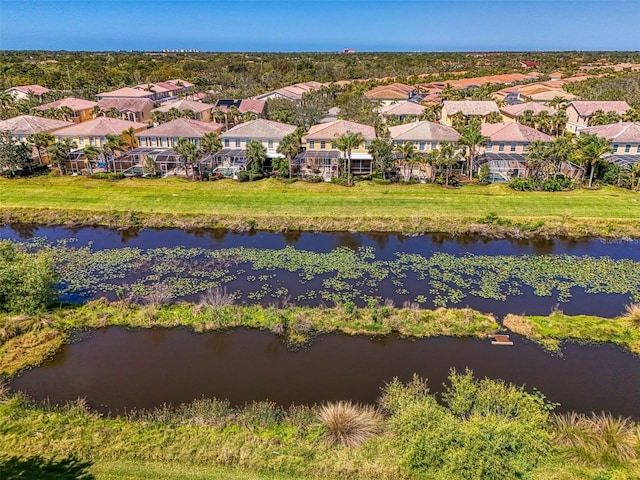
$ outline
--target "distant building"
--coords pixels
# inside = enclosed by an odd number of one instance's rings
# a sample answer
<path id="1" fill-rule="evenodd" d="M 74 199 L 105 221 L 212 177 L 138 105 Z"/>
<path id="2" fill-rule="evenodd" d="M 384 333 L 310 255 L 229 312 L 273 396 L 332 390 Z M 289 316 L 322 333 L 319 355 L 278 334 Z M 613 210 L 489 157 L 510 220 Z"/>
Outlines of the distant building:
<path id="1" fill-rule="evenodd" d="M 339 53 L 346 54 L 352 54 L 356 53 L 356 50 L 354 49 L 349 48 L 345 48 Z"/>
<path id="2" fill-rule="evenodd" d="M 118 110 L 121 119 L 135 122 L 151 122 L 151 112 L 154 107 L 153 101 L 148 98 L 126 98 L 108 97 L 99 101 L 98 105 L 102 111 L 107 112 L 112 109 Z"/>
<path id="3" fill-rule="evenodd" d="M 521 63 L 520 64 L 522 68 L 538 68 L 541 66 L 540 63 L 531 61 L 521 61 Z"/>
<path id="4" fill-rule="evenodd" d="M 619 115 L 622 115 L 631 108 L 627 102 L 623 101 L 572 101 L 567 107 L 566 111 L 568 119 L 567 128 L 568 132 L 576 133 L 580 129 L 588 127 L 591 119 L 595 112 L 600 111 L 604 113 L 613 112 Z"/>
<path id="5" fill-rule="evenodd" d="M 185 100 L 178 100 L 176 101 L 166 102 L 159 107 L 152 110 L 152 112 L 159 112 L 166 113 L 173 109 L 177 110 L 180 112 L 189 111 L 193 112 L 193 119 L 204 122 L 209 122 L 212 120 L 211 113 L 213 109 L 213 105 L 201 102 Z"/>
<path id="6" fill-rule="evenodd" d="M 393 83 L 389 85 L 381 85 L 373 88 L 365 93 L 365 97 L 371 100 L 375 100 L 380 102 L 384 105 L 389 105 L 395 102 L 412 100 L 411 99 L 418 94 L 415 87 L 399 83 Z"/>
<path id="7" fill-rule="evenodd" d="M 29 98 L 30 95 L 40 98 L 46 93 L 50 92 L 51 90 L 45 87 L 38 85 L 27 85 L 23 86 L 18 86 L 12 87 L 6 90 L 6 92 L 13 96 L 17 100 L 21 100 Z"/>
<path id="8" fill-rule="evenodd" d="M 291 100 L 301 100 L 304 93 L 312 91 L 319 90 L 323 87 L 323 84 L 315 81 L 309 81 L 283 87 L 279 89 L 253 97 L 258 100 L 267 100 L 275 98 L 283 98 Z"/>
<path id="9" fill-rule="evenodd" d="M 459 113 L 468 118 L 474 116 L 479 117 L 484 123 L 486 116 L 494 112 L 499 113 L 498 107 L 494 101 L 444 101 L 441 116 L 441 123 L 451 126 L 453 122 L 452 117 Z"/>
<path id="10" fill-rule="evenodd" d="M 96 102 L 72 97 L 68 97 L 63 99 L 59 100 L 36 107 L 36 110 L 43 112 L 52 109 L 59 109 L 65 107 L 69 108 L 74 113 L 68 120 L 78 123 L 92 119 L 92 110 L 99 104 Z"/>

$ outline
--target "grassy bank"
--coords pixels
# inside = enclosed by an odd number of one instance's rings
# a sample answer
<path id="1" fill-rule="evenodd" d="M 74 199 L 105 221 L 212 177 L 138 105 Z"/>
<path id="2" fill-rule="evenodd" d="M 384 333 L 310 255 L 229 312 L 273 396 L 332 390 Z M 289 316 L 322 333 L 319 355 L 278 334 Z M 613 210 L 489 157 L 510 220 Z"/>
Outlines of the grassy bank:
<path id="1" fill-rule="evenodd" d="M 217 307 L 198 304 L 178 304 L 161 307 L 151 305 L 139 306 L 125 302 L 111 303 L 104 301 L 95 301 L 78 307 L 66 308 L 34 316 L 0 315 L 0 375 L 9 377 L 23 369 L 37 365 L 54 353 L 68 340 L 69 333 L 75 330 L 99 328 L 109 326 L 121 326 L 134 328 L 173 327 L 184 326 L 198 332 L 222 330 L 238 327 L 244 327 L 268 330 L 280 335 L 292 345 L 304 343 L 317 334 L 339 332 L 354 335 L 385 335 L 396 333 L 402 336 L 420 337 L 441 336 L 473 336 L 482 337 L 497 331 L 499 327 L 494 318 L 469 309 L 449 309 L 441 308 L 436 310 L 400 309 L 385 306 L 372 308 L 339 307 L 329 308 L 292 307 L 284 309 L 256 306 L 223 306 Z"/>
<path id="2" fill-rule="evenodd" d="M 556 312 L 548 316 L 530 316 L 508 315 L 503 322 L 507 328 L 540 344 L 550 351 L 559 351 L 561 342 L 569 340 L 586 343 L 613 343 L 640 355 L 640 307 L 636 316 L 629 314 L 619 318 L 611 319 L 585 315 L 570 316 L 560 312 Z"/>
<path id="3" fill-rule="evenodd" d="M 395 381 L 384 387 L 376 409 L 353 405 L 337 411 L 336 406 L 280 408 L 268 403 L 256 403 L 234 409 L 225 401 L 201 400 L 172 409 L 139 412 L 120 417 L 103 417 L 88 410 L 81 400 L 65 406 L 38 405 L 21 396 L 0 391 L 0 470 L 10 478 L 54 478 L 138 479 L 153 478 L 265 480 L 312 479 L 403 479 L 510 480 L 514 478 L 557 479 L 638 478 L 638 427 L 634 422 L 603 416 L 556 417 L 542 396 L 498 381 L 476 380 L 468 373 L 452 374 L 439 404 L 419 378 L 405 385 Z"/>
<path id="4" fill-rule="evenodd" d="M 0 222 L 99 225 L 117 227 L 175 227 L 179 228 L 216 227 L 239 229 L 338 231 L 378 231 L 416 233 L 427 232 L 474 233 L 503 236 L 563 235 L 569 236 L 640 237 L 640 193 L 607 186 L 601 190 L 577 190 L 569 192 L 515 192 L 505 185 L 467 186 L 457 189 L 448 189 L 435 185 L 378 185 L 364 181 L 351 188 L 324 183 L 314 184 L 299 182 L 287 185 L 276 180 L 242 183 L 232 181 L 196 182 L 174 178 L 153 180 L 129 179 L 118 181 L 93 180 L 81 177 L 47 177 L 8 180 L 0 177 Z"/>

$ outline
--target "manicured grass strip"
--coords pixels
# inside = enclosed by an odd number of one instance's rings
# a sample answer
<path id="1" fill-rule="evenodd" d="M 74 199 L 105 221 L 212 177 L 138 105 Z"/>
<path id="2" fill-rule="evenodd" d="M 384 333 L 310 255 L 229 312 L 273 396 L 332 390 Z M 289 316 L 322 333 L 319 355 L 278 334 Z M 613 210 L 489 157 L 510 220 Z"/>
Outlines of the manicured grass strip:
<path id="1" fill-rule="evenodd" d="M 587 343 L 613 343 L 640 355 L 640 324 L 626 317 L 611 319 L 585 315 L 573 316 L 566 315 L 561 312 L 556 312 L 548 316 L 528 316 L 508 315 L 504 320 L 504 325 L 512 331 L 528 338 L 542 345 L 550 351 L 559 351 L 561 342 L 570 340 Z"/>
<path id="2" fill-rule="evenodd" d="M 377 185 L 370 182 L 362 182 L 351 188 L 326 183 L 310 184 L 303 182 L 285 184 L 273 179 L 243 183 L 233 181 L 197 182 L 174 178 L 152 180 L 142 179 L 127 179 L 119 181 L 94 180 L 81 177 L 56 177 L 50 176 L 27 179 L 0 179 L 0 219 L 6 221 L 33 221 L 57 224 L 103 224 L 117 226 L 211 226 L 238 228 L 326 230 L 367 230 L 417 232 L 432 231 L 457 233 L 477 231 L 487 233 L 520 234 L 524 233 L 609 236 L 640 236 L 640 193 L 608 186 L 600 190 L 577 190 L 569 192 L 515 192 L 505 185 L 476 186 L 472 185 L 456 189 L 448 189 L 435 185 Z"/>

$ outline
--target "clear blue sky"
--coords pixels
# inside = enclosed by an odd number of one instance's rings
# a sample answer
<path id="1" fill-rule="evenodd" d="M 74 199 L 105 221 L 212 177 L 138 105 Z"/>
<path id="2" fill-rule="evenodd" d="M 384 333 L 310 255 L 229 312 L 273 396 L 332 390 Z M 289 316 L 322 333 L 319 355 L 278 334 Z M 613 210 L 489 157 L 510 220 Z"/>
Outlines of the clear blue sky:
<path id="1" fill-rule="evenodd" d="M 456 0 L 442 1 L 420 0 L 379 1 L 357 0 L 237 0 L 233 1 L 199 0 L 140 0 L 136 1 L 106 0 L 0 0 L 0 49 L 93 50 L 151 50 L 191 48 L 207 51 L 335 51 L 347 47 L 363 51 L 564 50 L 640 50 L 640 0 L 549 0 L 523 1 L 501 0 Z"/>

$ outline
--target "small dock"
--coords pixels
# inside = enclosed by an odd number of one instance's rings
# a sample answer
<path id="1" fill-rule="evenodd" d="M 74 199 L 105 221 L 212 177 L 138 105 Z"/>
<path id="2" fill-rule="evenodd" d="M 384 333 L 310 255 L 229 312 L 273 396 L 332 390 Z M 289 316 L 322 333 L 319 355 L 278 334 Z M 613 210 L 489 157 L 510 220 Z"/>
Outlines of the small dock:
<path id="1" fill-rule="evenodd" d="M 513 346 L 513 342 L 510 339 L 509 335 L 503 334 L 497 334 L 495 335 L 491 335 L 488 337 L 492 339 L 491 345 Z"/>

